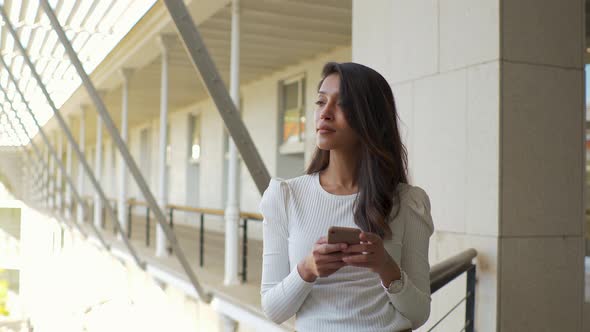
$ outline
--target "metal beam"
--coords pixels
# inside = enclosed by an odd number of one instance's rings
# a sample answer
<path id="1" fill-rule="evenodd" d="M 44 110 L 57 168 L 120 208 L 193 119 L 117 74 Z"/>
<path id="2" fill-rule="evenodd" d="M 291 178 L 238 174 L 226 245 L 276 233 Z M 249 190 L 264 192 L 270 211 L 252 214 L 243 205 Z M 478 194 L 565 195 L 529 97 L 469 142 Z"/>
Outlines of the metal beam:
<path id="1" fill-rule="evenodd" d="M 40 163 L 42 167 L 48 168 L 48 166 L 42 156 L 42 155 L 34 143 L 27 131 L 21 119 L 13 108 L 11 103 L 9 102 L 13 111 L 26 136 L 28 137 L 34 148 L 38 161 L 36 163 L 34 160 L 26 150 L 24 147 L 25 141 L 21 139 L 8 114 L 2 106 L 2 111 L 5 115 L 8 123 L 14 134 L 17 139 L 24 143 L 20 146 L 23 152 L 27 157 L 30 163 L 37 167 L 38 167 Z M 62 218 L 53 212 L 53 216 L 57 219 L 68 225 L 68 227 L 72 228 L 67 221 L 67 218 Z M 81 227 L 81 226 L 76 224 L 76 227 L 75 227 L 84 238 L 89 237 L 86 233 Z M 21 198 L 25 201 L 25 196 Z M 4 90 L 1 91 L 4 93 Z"/>
<path id="2" fill-rule="evenodd" d="M 78 157 L 82 162 L 86 172 L 105 205 L 109 216 L 117 228 L 118 232 L 122 232 L 120 225 L 111 205 L 109 203 L 100 184 L 98 182 L 84 155 L 81 151 L 63 117 L 55 105 L 35 67 L 28 55 L 27 51 L 25 50 L 4 9 L 4 5 L 0 5 L 0 13 L 8 29 L 14 40 L 14 43 L 21 52 L 27 65 L 29 66 L 31 74 L 35 79 L 39 87 L 47 99 L 48 103 L 52 109 L 56 119 L 63 132 L 72 146 Z M 5 63 L 1 55 L 2 63 L 8 72 L 9 76 L 22 100 L 31 114 L 34 118 L 34 114 L 30 108 L 12 73 Z M 146 265 L 142 262 L 126 236 L 121 237 L 127 249 L 134 259 L 137 265 L 143 269 Z M 66 173 L 63 165 L 57 158 L 57 161 L 63 173 Z M 82 199 L 76 190 L 75 195 L 77 200 Z M 73 191 L 75 186 L 69 177 Z M 41 134 L 42 129 L 35 120 Z M 55 151 L 51 148 L 55 159 Z M 42 137 L 47 138 L 43 133 Z M 103 241 L 102 237 L 98 237 Z M 110 247 L 106 246 L 107 250 Z"/>
<path id="3" fill-rule="evenodd" d="M 113 140 L 117 146 L 130 171 L 156 219 L 166 236 L 180 263 L 200 298 L 208 304 L 211 300 L 211 295 L 205 292 L 188 262 L 181 249 L 177 239 L 167 222 L 163 212 L 158 205 L 139 169 L 136 163 L 122 139 L 116 127 L 94 85 L 90 79 L 72 46 L 47 0 L 40 0 L 40 3 L 48 17 L 59 39 L 63 45 L 71 61 L 81 78 L 82 82 L 95 105 L 98 113 L 102 120 L 105 127 L 109 132 Z M 54 111 L 56 107 L 45 89 L 41 86 L 43 91 Z M 17 43 L 24 55 L 26 53 L 21 44 Z M 34 75 L 42 85 L 42 83 L 39 76 L 35 73 Z M 106 203 L 107 208 L 112 211 L 110 204 Z M 6 14 L 2 13 L 6 21 L 7 19 Z M 31 70 L 35 69 L 31 62 Z M 12 31 L 16 35 L 13 28 Z M 120 225 L 117 224 L 120 230 Z"/>
<path id="4" fill-rule="evenodd" d="M 261 195 L 266 189 L 270 180 L 270 175 L 261 158 L 246 127 L 240 117 L 238 111 L 229 94 L 196 26 L 193 21 L 183 0 L 163 0 L 174 22 L 177 30 L 181 36 L 186 50 L 209 93 L 215 103 L 220 114 L 246 165 Z"/>
<path id="5" fill-rule="evenodd" d="M 34 123 L 38 129 L 40 135 L 47 148 L 50 157 L 63 172 L 66 169 L 57 154 L 55 149 L 51 144 L 48 137 L 43 129 L 38 122 L 35 116 L 16 81 L 11 71 L 8 67 L 3 57 L 0 54 L 0 63 L 7 71 L 9 78 L 9 82 L 12 82 Z M 0 85 L 0 90 L 5 100 L 9 103 L 10 107 L 24 132 L 27 137 L 31 137 L 14 106 L 14 102 L 8 98 L 6 89 Z M 76 190 L 71 177 L 67 176 L 66 180 L 69 186 L 73 189 L 72 191 L 77 201 L 82 202 L 82 198 Z M 31 144 L 40 159 L 44 161 L 45 168 L 47 171 L 50 169 L 43 156 L 32 139 L 30 139 Z M 95 234 L 102 245 L 109 251 L 109 246 L 96 228 L 93 228 Z"/>

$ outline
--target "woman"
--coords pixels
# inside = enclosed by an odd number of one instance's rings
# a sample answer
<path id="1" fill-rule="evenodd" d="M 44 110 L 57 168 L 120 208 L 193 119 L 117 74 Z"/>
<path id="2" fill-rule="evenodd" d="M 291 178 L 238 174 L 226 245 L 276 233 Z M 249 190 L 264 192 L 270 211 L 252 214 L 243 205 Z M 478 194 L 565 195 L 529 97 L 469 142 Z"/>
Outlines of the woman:
<path id="1" fill-rule="evenodd" d="M 429 239 L 433 231 L 429 198 L 421 188 L 407 184 L 407 156 L 399 134 L 393 94 L 386 80 L 374 70 L 356 63 L 328 63 L 324 67 L 316 104 L 315 120 L 317 148 L 305 175 L 290 180 L 272 179 L 261 200 L 260 209 L 263 215 L 263 270 L 261 290 L 263 312 L 274 322 L 281 323 L 296 314 L 296 331 L 404 331 L 418 328 L 428 319 L 430 311 L 430 288 L 428 255 Z M 359 245 L 328 244 L 325 236 L 330 226 L 356 227 L 362 230 Z"/>

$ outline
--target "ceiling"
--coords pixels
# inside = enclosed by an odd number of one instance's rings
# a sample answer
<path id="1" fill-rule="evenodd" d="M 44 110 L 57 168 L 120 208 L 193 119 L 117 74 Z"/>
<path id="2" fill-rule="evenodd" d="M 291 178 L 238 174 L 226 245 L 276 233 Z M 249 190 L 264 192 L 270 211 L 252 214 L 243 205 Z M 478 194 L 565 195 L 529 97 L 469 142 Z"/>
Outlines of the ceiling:
<path id="1" fill-rule="evenodd" d="M 156 0 L 51 0 L 50 4 L 87 71 L 92 71 L 129 31 L 135 24 L 153 5 Z M 66 101 L 80 84 L 80 80 L 69 60 L 64 54 L 64 50 L 50 26 L 48 18 L 37 0 L 3 0 L 3 7 L 33 62 L 55 103 L 59 108 Z M 16 47 L 15 42 L 9 32 L 6 24 L 4 21 L 0 30 L 0 52 L 18 81 L 39 122 L 44 125 L 53 114 L 24 61 L 24 57 Z M 0 68 L 0 83 L 8 92 L 8 100 L 18 101 L 14 104 L 24 121 L 28 131 L 32 135 L 37 134 L 37 129 L 16 94 L 14 86 L 9 83 L 7 70 Z M 0 145 L 13 145 L 16 141 L 12 135 L 1 135 Z M 2 96 L 4 108 L 13 119 L 11 109 Z M 24 132 L 18 127 L 20 134 L 24 136 Z"/>
<path id="2" fill-rule="evenodd" d="M 335 0 L 318 2 L 307 0 L 241 0 L 241 18 L 240 73 L 241 85 L 338 47 L 351 45 L 352 0 Z M 158 37 L 163 34 L 173 37 L 172 46 L 168 48 L 169 60 L 169 90 L 168 105 L 171 112 L 183 109 L 208 97 L 197 73 L 187 55 L 164 6 L 158 2 L 98 67 L 92 77 L 96 86 L 104 91 L 104 101 L 116 124 L 120 121 L 122 93 L 122 79 L 119 72 L 121 68 L 132 68 L 134 72 L 130 80 L 129 111 L 129 125 L 133 126 L 159 116 L 160 103 L 162 48 Z M 231 19 L 231 7 L 229 1 L 191 1 L 189 8 L 212 57 L 225 82 L 228 83 L 229 71 Z M 86 143 L 90 145 L 95 139 L 96 131 L 95 127 L 96 113 L 83 88 L 79 88 L 62 108 L 63 112 L 72 117 L 74 132 L 77 132 L 77 118 L 82 107 L 88 107 Z M 158 29 L 148 29 L 157 22 Z M 49 128 L 55 128 L 55 124 L 50 124 Z"/>

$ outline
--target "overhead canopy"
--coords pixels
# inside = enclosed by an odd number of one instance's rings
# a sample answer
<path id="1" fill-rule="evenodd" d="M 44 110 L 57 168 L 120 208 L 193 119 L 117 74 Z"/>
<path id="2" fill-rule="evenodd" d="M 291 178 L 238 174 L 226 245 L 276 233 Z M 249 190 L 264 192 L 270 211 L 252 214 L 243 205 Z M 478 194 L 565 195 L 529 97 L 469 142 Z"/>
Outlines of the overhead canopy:
<path id="1" fill-rule="evenodd" d="M 120 41 L 155 2 L 154 0 L 54 0 L 50 2 L 82 62 L 87 72 L 91 72 Z M 64 50 L 37 0 L 3 0 L 2 4 L 26 49 L 55 102 L 56 106 L 61 107 L 64 103 L 80 85 L 81 81 L 64 52 Z M 52 117 L 52 111 L 47 105 L 46 100 L 32 78 L 22 56 L 16 47 L 3 21 L 0 33 L 0 52 L 13 73 L 19 80 L 19 86 L 24 93 L 40 124 L 44 124 Z M 25 124 L 30 135 L 35 136 L 37 130 L 16 93 L 14 86 L 9 81 L 7 72 L 3 67 L 0 71 L 0 83 L 7 92 L 9 100 L 15 100 L 14 104 Z M 15 145 L 20 143 L 9 130 L 5 130 L 6 115 L 1 115 L 0 120 L 0 145 Z M 2 96 L 0 101 L 10 118 L 14 118 L 9 106 Z M 17 126 L 20 136 L 25 137 L 24 132 Z"/>

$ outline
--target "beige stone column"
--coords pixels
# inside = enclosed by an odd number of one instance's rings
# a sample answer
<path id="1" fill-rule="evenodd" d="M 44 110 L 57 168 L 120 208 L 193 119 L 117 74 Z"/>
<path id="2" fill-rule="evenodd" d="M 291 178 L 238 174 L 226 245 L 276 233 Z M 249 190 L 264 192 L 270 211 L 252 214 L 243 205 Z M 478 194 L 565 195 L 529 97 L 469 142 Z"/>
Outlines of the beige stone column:
<path id="1" fill-rule="evenodd" d="M 423 187 L 430 196 L 436 232 L 431 239 L 430 258 L 432 265 L 469 247 L 477 249 L 476 331 L 578 331 L 582 330 L 583 282 L 583 193 L 584 151 L 583 74 L 584 13 L 582 0 L 566 1 L 425 1 L 379 0 L 368 6 L 365 1 L 353 0 L 353 61 L 363 63 L 381 72 L 392 86 L 401 120 L 401 131 L 409 152 L 412 184 Z M 431 318 L 425 327 L 431 325 L 465 295 L 464 281 L 457 281 L 461 285 L 448 288 L 444 296 L 434 294 Z M 456 314 L 448 326 L 460 326 L 462 315 Z"/>

